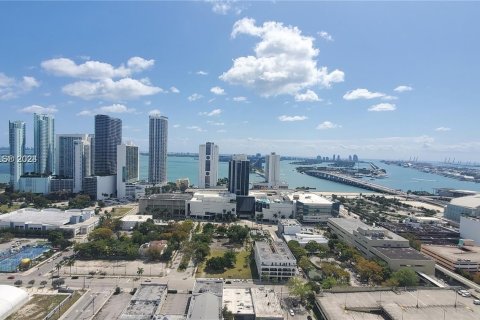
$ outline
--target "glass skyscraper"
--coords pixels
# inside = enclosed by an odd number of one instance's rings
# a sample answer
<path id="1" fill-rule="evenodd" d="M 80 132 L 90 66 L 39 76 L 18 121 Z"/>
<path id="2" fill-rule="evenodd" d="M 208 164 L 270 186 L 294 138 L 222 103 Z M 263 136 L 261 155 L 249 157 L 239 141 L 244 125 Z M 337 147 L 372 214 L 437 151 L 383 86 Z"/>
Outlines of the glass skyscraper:
<path id="1" fill-rule="evenodd" d="M 96 115 L 95 118 L 94 163 L 94 174 L 100 176 L 115 175 L 117 168 L 117 146 L 121 144 L 122 138 L 122 122 L 120 119 L 111 117 L 106 115 Z"/>
<path id="2" fill-rule="evenodd" d="M 148 173 L 149 177 L 148 179 L 150 183 L 159 184 L 165 184 L 167 181 L 167 151 L 168 129 L 168 117 L 157 115 L 149 115 L 149 168 Z"/>
<path id="3" fill-rule="evenodd" d="M 231 160 L 229 162 L 229 192 L 233 193 L 240 196 L 247 196 L 249 191 L 249 183 L 250 163 L 246 155 L 233 155 Z"/>
<path id="4" fill-rule="evenodd" d="M 26 135 L 25 130 L 25 122 L 21 121 L 9 121 L 9 135 L 10 155 L 14 157 L 14 161 L 10 161 L 10 183 L 14 190 L 18 190 L 18 184 L 20 176 L 24 174 L 24 168 L 25 164 L 21 161 L 17 161 L 18 157 L 21 157 L 25 155 L 25 140 Z"/>
<path id="5" fill-rule="evenodd" d="M 34 113 L 34 152 L 37 158 L 37 162 L 35 164 L 35 172 L 39 174 L 55 174 L 55 157 L 54 153 L 55 149 L 55 140 L 54 119 L 52 115 L 42 114 L 38 114 Z"/>

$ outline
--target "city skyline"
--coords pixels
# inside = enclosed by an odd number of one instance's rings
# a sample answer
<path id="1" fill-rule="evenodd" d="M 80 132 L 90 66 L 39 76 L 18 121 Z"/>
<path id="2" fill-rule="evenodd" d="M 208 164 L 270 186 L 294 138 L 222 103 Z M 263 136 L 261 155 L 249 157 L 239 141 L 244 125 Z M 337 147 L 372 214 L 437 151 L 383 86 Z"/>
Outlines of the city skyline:
<path id="1" fill-rule="evenodd" d="M 113 4 L 73 3 L 0 4 L 0 25 L 19 25 L 16 29 L 1 28 L 0 34 L 5 41 L 4 58 L 0 64 L 0 102 L 6 117 L 0 126 L 0 146 L 8 147 L 8 120 L 26 122 L 26 147 L 33 147 L 33 112 L 54 114 L 57 134 L 94 133 L 94 114 L 107 114 L 123 120 L 123 141 L 133 141 L 143 151 L 148 151 L 148 114 L 159 112 L 170 119 L 169 152 L 194 152 L 205 141 L 215 141 L 225 154 L 265 154 L 272 150 L 287 156 L 302 156 L 359 154 L 363 158 L 442 160 L 446 158 L 475 161 L 480 158 L 480 141 L 470 133 L 475 132 L 478 113 L 475 75 L 480 68 L 476 60 L 480 47 L 475 40 L 480 26 L 476 19 L 478 3 L 339 3 L 309 2 L 243 3 L 229 2 L 221 10 L 213 3 L 197 2 L 135 4 L 115 3 L 116 15 L 109 15 Z M 120 22 L 127 19 L 136 25 L 134 32 Z M 66 28 L 59 30 L 56 25 L 61 21 Z M 39 25 L 32 32 L 30 25 Z"/>

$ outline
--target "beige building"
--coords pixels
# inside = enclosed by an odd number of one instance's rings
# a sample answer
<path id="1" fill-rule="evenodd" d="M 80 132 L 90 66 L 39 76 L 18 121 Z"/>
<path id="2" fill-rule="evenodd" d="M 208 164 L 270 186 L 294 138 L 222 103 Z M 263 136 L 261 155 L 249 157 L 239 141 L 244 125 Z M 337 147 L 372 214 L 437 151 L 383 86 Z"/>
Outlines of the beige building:
<path id="1" fill-rule="evenodd" d="M 466 240 L 464 245 L 458 246 L 427 245 L 422 245 L 421 252 L 435 260 L 440 265 L 445 268 L 454 272 L 458 269 L 469 272 L 476 272 L 480 271 L 480 247 L 472 245 Z"/>
<path id="2" fill-rule="evenodd" d="M 255 260 L 258 272 L 261 279 L 270 280 L 285 281 L 294 276 L 295 276 L 297 269 L 297 263 L 295 258 L 285 242 L 281 241 L 273 242 L 275 241 L 256 241 L 254 246 Z"/>
<path id="3" fill-rule="evenodd" d="M 403 268 L 411 268 L 416 271 L 428 274 L 434 274 L 435 264 L 434 260 L 410 247 L 408 240 L 382 227 L 370 226 L 356 219 L 330 218 L 327 223 L 333 233 L 337 235 L 339 239 L 359 250 L 362 254 L 368 258 L 379 258 L 387 263 L 390 268 L 394 271 Z"/>

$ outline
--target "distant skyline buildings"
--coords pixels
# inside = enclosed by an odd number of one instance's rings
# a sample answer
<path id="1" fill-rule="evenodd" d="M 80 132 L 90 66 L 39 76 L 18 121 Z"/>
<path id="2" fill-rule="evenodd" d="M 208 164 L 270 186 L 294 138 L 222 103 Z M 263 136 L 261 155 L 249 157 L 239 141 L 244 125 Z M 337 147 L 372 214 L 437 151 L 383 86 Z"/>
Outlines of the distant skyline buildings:
<path id="1" fill-rule="evenodd" d="M 92 158 L 93 156 L 93 142 L 94 140 L 93 135 L 86 135 L 85 139 L 78 140 L 74 140 L 74 160 L 73 165 L 74 169 L 73 176 L 73 192 L 76 193 L 83 191 L 83 184 L 84 178 L 92 175 L 92 171 L 94 163 Z"/>
<path id="2" fill-rule="evenodd" d="M 123 198 L 127 196 L 127 185 L 139 181 L 139 150 L 137 145 L 136 147 L 133 143 L 129 142 L 117 146 L 117 180 L 116 178 L 117 186 L 117 198 Z"/>
<path id="3" fill-rule="evenodd" d="M 67 178 L 73 178 L 74 174 L 75 152 L 75 142 L 81 140 L 86 140 L 89 134 L 57 134 L 56 137 L 55 159 L 56 168 L 55 173 L 59 176 Z"/>
<path id="4" fill-rule="evenodd" d="M 117 145 L 122 144 L 122 120 L 117 118 L 111 117 L 107 115 L 97 114 L 95 117 L 94 164 L 95 162 L 94 171 L 95 175 L 100 176 L 115 175 L 117 168 Z"/>
<path id="5" fill-rule="evenodd" d="M 26 129 L 25 122 L 21 121 L 9 121 L 9 135 L 10 155 L 16 159 L 21 156 L 25 155 L 25 143 Z M 19 179 L 24 173 L 25 164 L 23 162 L 15 161 L 10 161 L 10 183 L 14 190 L 18 190 Z"/>
<path id="6" fill-rule="evenodd" d="M 208 142 L 199 146 L 199 176 L 198 185 L 200 189 L 214 187 L 217 185 L 218 177 L 219 151 L 219 146 L 212 142 Z"/>
<path id="7" fill-rule="evenodd" d="M 165 184 L 167 181 L 167 154 L 168 132 L 168 118 L 157 113 L 149 115 L 149 156 L 148 179 L 149 182 L 155 184 Z"/>
<path id="8" fill-rule="evenodd" d="M 52 115 L 34 113 L 34 153 L 37 157 L 34 167 L 35 169 L 35 173 L 42 174 L 55 174 L 55 121 Z"/>

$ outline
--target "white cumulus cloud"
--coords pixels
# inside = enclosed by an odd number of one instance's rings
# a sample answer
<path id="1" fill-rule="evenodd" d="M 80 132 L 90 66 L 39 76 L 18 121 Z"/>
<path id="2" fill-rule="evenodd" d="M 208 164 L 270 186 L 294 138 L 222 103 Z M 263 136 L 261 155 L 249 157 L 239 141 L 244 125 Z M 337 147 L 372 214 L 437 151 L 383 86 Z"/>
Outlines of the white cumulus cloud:
<path id="1" fill-rule="evenodd" d="M 0 72 L 0 100 L 6 100 L 15 98 L 22 94 L 26 93 L 30 91 L 35 88 L 40 86 L 40 84 L 34 77 L 28 76 L 24 76 L 20 81 L 12 77 L 9 77 L 3 73 Z"/>
<path id="2" fill-rule="evenodd" d="M 144 82 L 130 78 L 124 78 L 117 81 L 108 78 L 97 81 L 78 81 L 67 85 L 62 88 L 63 92 L 68 95 L 81 98 L 86 100 L 95 99 L 117 100 L 132 99 L 144 96 L 148 96 L 163 92 L 162 88 L 145 84 Z"/>
<path id="3" fill-rule="evenodd" d="M 381 103 L 372 106 L 368 108 L 368 111 L 379 112 L 388 111 L 392 111 L 396 110 L 396 106 L 395 104 L 387 103 Z"/>
<path id="4" fill-rule="evenodd" d="M 19 112 L 26 113 L 31 113 L 46 114 L 50 114 L 55 113 L 59 110 L 57 108 L 53 106 L 45 107 L 38 105 L 33 105 L 26 107 L 19 110 Z"/>
<path id="5" fill-rule="evenodd" d="M 279 120 L 283 122 L 287 122 L 302 121 L 308 119 L 308 117 L 306 116 L 301 116 L 297 115 L 293 116 L 282 115 L 278 117 L 278 121 Z"/>
<path id="6" fill-rule="evenodd" d="M 93 116 L 95 113 L 89 110 L 83 110 L 79 112 L 75 115 L 80 116 Z"/>
<path id="7" fill-rule="evenodd" d="M 201 70 L 200 70 L 195 73 L 198 75 L 204 76 L 208 75 L 208 72 Z"/>
<path id="8" fill-rule="evenodd" d="M 211 92 L 216 95 L 225 95 L 225 93 L 224 89 L 218 86 L 217 86 L 210 88 L 210 92 Z"/>
<path id="9" fill-rule="evenodd" d="M 222 112 L 222 110 L 220 109 L 215 109 L 209 112 L 200 112 L 199 115 L 212 117 L 213 116 L 217 116 L 221 114 Z"/>
<path id="10" fill-rule="evenodd" d="M 243 96 L 236 96 L 238 97 L 233 97 L 233 101 L 238 102 L 243 102 L 247 101 L 247 98 Z"/>
<path id="11" fill-rule="evenodd" d="M 207 131 L 202 128 L 198 126 L 187 126 L 186 129 L 191 130 L 193 130 L 199 132 L 204 132 Z"/>
<path id="12" fill-rule="evenodd" d="M 195 93 L 191 95 L 187 98 L 190 102 L 198 100 L 204 97 L 201 94 Z"/>
<path id="13" fill-rule="evenodd" d="M 321 31 L 317 33 L 319 37 L 323 39 L 328 41 L 332 41 L 334 40 L 332 36 L 328 32 L 324 31 Z"/>
<path id="14" fill-rule="evenodd" d="M 180 93 L 180 90 L 173 86 L 171 88 L 170 86 L 170 91 L 173 93 Z"/>
<path id="15" fill-rule="evenodd" d="M 361 88 L 353 90 L 347 92 L 343 97 L 343 99 L 348 100 L 366 99 L 383 98 L 388 96 L 384 93 L 378 92 L 371 92 L 367 89 Z"/>
<path id="16" fill-rule="evenodd" d="M 254 19 L 244 18 L 235 22 L 231 36 L 234 38 L 240 34 L 244 34 L 261 38 L 254 48 L 255 54 L 234 59 L 232 67 L 221 75 L 220 79 L 231 84 L 240 85 L 257 90 L 261 96 L 266 97 L 285 94 L 294 96 L 300 91 L 315 86 L 329 87 L 334 83 L 344 81 L 344 73 L 338 69 L 330 73 L 326 67 L 317 67 L 316 57 L 320 51 L 314 47 L 314 38 L 302 35 L 301 29 L 291 26 L 285 26 L 281 23 L 272 21 L 266 22 L 262 25 L 257 26 Z"/>
<path id="17" fill-rule="evenodd" d="M 447 127 L 439 127 L 435 129 L 435 131 L 444 132 L 451 131 L 451 128 Z"/>
<path id="18" fill-rule="evenodd" d="M 104 106 L 100 107 L 98 111 L 100 112 L 109 113 L 131 113 L 135 111 L 136 110 L 132 108 L 128 108 L 124 105 L 120 104 L 112 104 L 114 105 Z"/>
<path id="19" fill-rule="evenodd" d="M 46 60 L 41 63 L 41 67 L 46 71 L 57 76 L 62 76 L 75 78 L 88 79 L 122 78 L 130 76 L 133 72 L 139 72 L 148 69 L 154 65 L 154 60 L 149 60 L 139 57 L 132 57 L 127 62 L 127 66 L 123 65 L 123 64 L 118 67 L 115 67 L 108 63 L 98 61 L 90 60 L 80 64 L 78 64 L 74 61 L 68 58 L 57 58 Z"/>
<path id="20" fill-rule="evenodd" d="M 321 101 L 321 100 L 315 92 L 311 90 L 307 90 L 306 92 L 302 93 L 297 93 L 295 96 L 295 101 L 300 102 L 310 102 Z"/>
<path id="21" fill-rule="evenodd" d="M 325 121 L 321 123 L 315 128 L 318 130 L 325 130 L 330 129 L 341 128 L 341 125 L 333 123 L 329 121 Z"/>
<path id="22" fill-rule="evenodd" d="M 231 12 L 232 12 L 238 15 L 242 12 L 242 9 L 239 4 L 237 0 L 208 0 L 206 1 L 212 4 L 212 11 L 217 14 L 225 15 Z"/>
<path id="23" fill-rule="evenodd" d="M 404 85 L 400 85 L 398 86 L 393 90 L 396 92 L 401 92 L 399 93 L 411 91 L 414 89 L 410 86 Z"/>

